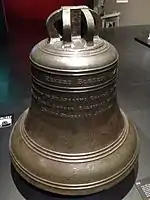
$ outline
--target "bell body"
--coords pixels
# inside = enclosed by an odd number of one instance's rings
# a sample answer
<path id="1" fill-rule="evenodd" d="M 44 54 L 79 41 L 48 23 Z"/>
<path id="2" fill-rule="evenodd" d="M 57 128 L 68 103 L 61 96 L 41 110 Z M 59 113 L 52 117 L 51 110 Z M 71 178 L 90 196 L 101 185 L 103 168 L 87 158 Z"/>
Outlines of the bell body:
<path id="1" fill-rule="evenodd" d="M 42 41 L 35 46 L 30 55 L 32 83 L 32 95 L 31 106 L 20 116 L 13 129 L 10 139 L 10 153 L 13 165 L 22 177 L 35 186 L 44 190 L 65 195 L 84 195 L 93 193 L 107 189 L 118 183 L 128 175 L 133 168 L 137 160 L 138 154 L 138 145 L 137 132 L 135 126 L 128 119 L 125 114 L 119 107 L 117 102 L 116 87 L 116 82 L 118 67 L 118 55 L 116 50 L 112 45 L 100 38 L 97 34 L 93 19 L 96 14 L 86 7 L 66 7 L 52 14 L 47 22 L 50 38 Z M 60 16 L 60 12 L 63 17 L 63 35 L 61 39 L 53 33 L 57 30 L 50 24 Z M 77 22 L 80 20 L 81 13 L 83 13 L 90 34 L 82 38 L 80 34 L 80 29 Z M 70 24 L 72 24 L 72 30 L 67 19 L 68 13 L 73 15 Z M 69 33 L 71 33 L 70 42 L 69 39 Z M 94 35 L 91 36 L 92 30 Z"/>

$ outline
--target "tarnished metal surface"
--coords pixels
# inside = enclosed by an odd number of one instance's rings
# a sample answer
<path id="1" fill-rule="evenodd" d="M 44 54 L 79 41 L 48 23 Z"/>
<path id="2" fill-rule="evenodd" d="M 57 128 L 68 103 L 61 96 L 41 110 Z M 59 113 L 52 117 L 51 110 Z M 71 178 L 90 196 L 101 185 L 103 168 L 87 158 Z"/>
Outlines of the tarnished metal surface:
<path id="1" fill-rule="evenodd" d="M 110 44 L 99 37 L 99 26 L 98 17 L 96 13 L 85 6 L 80 7 L 65 7 L 53 13 L 47 20 L 47 26 L 49 38 L 42 41 L 33 48 L 30 55 L 32 83 L 32 99 L 31 106 L 21 116 L 14 126 L 10 140 L 10 152 L 13 164 L 20 175 L 32 184 L 42 189 L 60 194 L 71 195 L 83 195 L 92 193 L 107 189 L 116 184 L 128 175 L 137 160 L 138 152 L 138 142 L 135 128 L 118 106 L 116 94 L 116 82 L 118 67 L 118 55 L 116 49 Z M 57 28 L 54 26 L 58 20 Z"/>

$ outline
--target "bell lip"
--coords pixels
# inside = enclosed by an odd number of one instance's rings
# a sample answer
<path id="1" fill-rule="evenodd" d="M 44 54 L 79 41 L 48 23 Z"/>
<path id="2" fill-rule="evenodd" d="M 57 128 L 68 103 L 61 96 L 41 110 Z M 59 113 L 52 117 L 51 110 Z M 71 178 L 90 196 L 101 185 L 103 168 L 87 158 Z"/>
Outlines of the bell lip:
<path id="1" fill-rule="evenodd" d="M 104 190 L 108 189 L 113 186 L 115 185 L 125 178 L 131 171 L 134 167 L 138 159 L 139 151 L 140 147 L 139 142 L 139 138 L 137 133 L 137 129 L 135 125 L 132 121 L 128 121 L 130 125 L 133 129 L 133 132 L 130 133 L 134 135 L 134 143 L 135 148 L 133 152 L 131 152 L 131 157 L 128 161 L 127 155 L 124 159 L 125 163 L 124 167 L 122 167 L 116 166 L 120 168 L 120 169 L 114 173 L 108 176 L 105 176 L 105 178 L 100 180 L 101 181 L 94 181 L 89 183 L 73 184 L 67 183 L 69 184 L 64 184 L 60 182 L 54 182 L 47 179 L 39 178 L 34 174 L 30 173 L 28 169 L 26 170 L 22 165 L 16 158 L 13 151 L 11 144 L 11 140 L 15 125 L 11 133 L 10 139 L 9 142 L 9 150 L 12 162 L 13 165 L 18 173 L 28 182 L 37 187 L 46 191 L 57 193 L 58 194 L 75 196 L 73 195 L 85 195 L 90 194 Z M 126 144 L 130 143 L 130 139 L 128 137 L 126 140 Z M 76 163 L 79 164 L 81 163 Z"/>
<path id="2" fill-rule="evenodd" d="M 52 182 L 50 183 L 52 184 L 48 184 L 47 180 L 44 181 L 44 178 L 43 181 L 37 177 L 31 175 L 33 174 L 27 171 L 23 169 L 25 168 L 21 166 L 15 158 L 12 151 L 11 146 L 9 146 L 9 149 L 12 163 L 15 169 L 21 176 L 23 178 L 28 182 L 40 189 L 50 192 L 56 193 L 62 195 L 76 196 L 77 195 L 86 195 L 91 194 L 105 190 L 110 188 L 122 181 L 122 180 L 128 176 L 128 175 L 133 169 L 138 161 L 139 151 L 140 147 L 139 142 L 139 138 L 137 134 L 137 130 L 133 123 L 132 123 L 136 136 L 137 143 L 136 144 L 136 148 L 130 162 L 128 162 L 126 166 L 115 174 L 112 175 L 107 178 L 102 180 L 103 181 L 98 181 L 88 184 L 77 184 L 73 185 L 69 184 L 60 184 Z"/>
<path id="3" fill-rule="evenodd" d="M 32 180 L 36 181 L 46 186 L 46 185 L 49 187 L 54 187 L 58 189 L 74 190 L 78 190 L 91 189 L 96 187 L 100 187 L 100 186 L 108 184 L 113 181 L 114 181 L 125 174 L 130 172 L 133 168 L 135 164 L 137 161 L 138 156 L 139 152 L 139 145 L 137 145 L 137 147 L 133 156 L 129 163 L 122 169 L 115 174 L 112 175 L 102 180 L 89 183 L 81 184 L 67 184 L 59 183 L 48 181 L 35 175 L 31 173 L 22 166 L 17 160 L 14 155 L 12 151 L 10 149 L 10 155 L 12 159 L 12 163 L 15 168 L 19 173 L 20 170 L 24 173 L 23 178 L 27 179 L 24 177 L 27 176 Z M 19 170 L 19 171 L 17 170 L 18 168 Z M 53 186 L 50 186 L 51 185 Z"/>

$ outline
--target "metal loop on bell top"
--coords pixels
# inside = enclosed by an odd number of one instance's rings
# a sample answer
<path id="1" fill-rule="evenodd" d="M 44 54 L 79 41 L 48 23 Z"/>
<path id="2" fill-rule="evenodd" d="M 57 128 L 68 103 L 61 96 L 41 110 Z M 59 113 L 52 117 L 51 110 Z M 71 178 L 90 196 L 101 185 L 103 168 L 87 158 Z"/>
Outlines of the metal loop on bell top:
<path id="1" fill-rule="evenodd" d="M 64 45 L 70 45 L 73 40 L 76 39 L 83 37 L 83 38 L 86 42 L 88 46 L 93 45 L 93 42 L 94 36 L 99 35 L 99 18 L 96 12 L 90 9 L 86 6 L 65 6 L 50 15 L 47 20 L 46 23 L 50 41 L 50 43 L 53 43 L 57 41 L 62 41 Z M 58 20 L 62 20 L 62 35 L 58 33 L 58 31 L 55 26 L 55 24 Z M 83 15 L 85 19 L 86 25 L 84 24 L 82 25 L 86 26 L 86 31 L 84 35 L 82 36 L 81 31 L 82 33 L 81 20 L 81 15 Z"/>
<path id="2" fill-rule="evenodd" d="M 60 36 L 57 30 L 54 25 L 54 23 L 60 19 L 62 14 L 62 10 L 61 9 L 54 12 L 47 18 L 46 25 L 48 33 L 50 40 L 59 39 L 60 37 Z"/>

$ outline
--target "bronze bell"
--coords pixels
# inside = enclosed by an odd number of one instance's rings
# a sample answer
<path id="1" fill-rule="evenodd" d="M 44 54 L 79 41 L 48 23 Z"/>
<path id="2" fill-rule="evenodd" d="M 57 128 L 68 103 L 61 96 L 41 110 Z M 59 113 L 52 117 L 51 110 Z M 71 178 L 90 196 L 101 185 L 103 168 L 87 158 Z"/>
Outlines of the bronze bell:
<path id="1" fill-rule="evenodd" d="M 10 140 L 10 153 L 14 167 L 23 178 L 37 187 L 47 191 L 64 195 L 84 195 L 93 193 L 110 188 L 125 178 L 133 168 L 138 158 L 138 140 L 136 128 L 128 119 L 123 111 L 118 106 L 116 94 L 116 82 L 118 67 L 118 54 L 115 48 L 106 41 L 99 37 L 99 29 L 100 25 L 98 15 L 92 10 L 85 6 L 76 7 L 63 7 L 49 16 L 46 23 L 48 31 L 49 37 L 38 43 L 32 50 L 30 55 L 32 84 L 32 96 L 31 105 L 20 117 L 14 126 Z"/>

